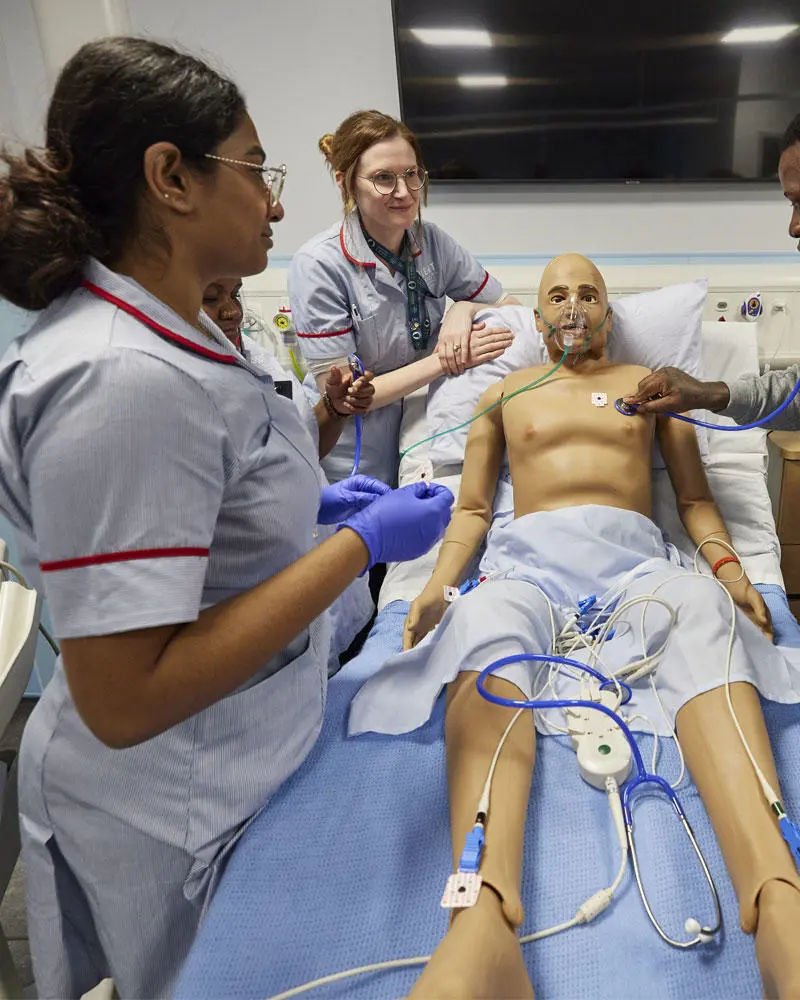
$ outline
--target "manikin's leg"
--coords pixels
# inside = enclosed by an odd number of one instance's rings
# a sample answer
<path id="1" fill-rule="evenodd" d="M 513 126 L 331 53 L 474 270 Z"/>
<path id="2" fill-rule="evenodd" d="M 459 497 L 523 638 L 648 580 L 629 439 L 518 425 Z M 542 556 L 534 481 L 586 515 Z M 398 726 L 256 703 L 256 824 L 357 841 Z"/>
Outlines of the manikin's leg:
<path id="1" fill-rule="evenodd" d="M 727 705 L 724 688 L 720 687 L 691 699 L 677 714 L 677 729 L 689 769 L 712 822 L 739 902 L 741 926 L 747 933 L 756 933 L 756 950 L 766 997 L 796 1000 L 800 995 L 800 877 L 738 736 Z M 779 793 L 779 786 L 758 694 L 749 683 L 732 683 L 730 691 L 738 719 L 753 753 L 771 786 Z"/>
<path id="2" fill-rule="evenodd" d="M 534 997 L 518 942 L 517 929 L 522 922 L 521 880 L 525 826 L 535 754 L 535 735 L 531 713 L 524 711 L 506 740 L 494 776 L 489 813 L 485 830 L 486 838 L 480 873 L 484 881 L 475 907 L 455 912 L 451 926 L 410 995 L 418 1000 L 432 1000 L 484 998 L 491 1000 L 515 1000 Z M 446 720 L 446 737 L 454 871 L 468 832 L 474 826 L 476 809 L 496 747 L 515 711 L 487 703 L 476 690 L 476 673 L 464 672 L 449 686 Z M 487 688 L 497 694 L 514 699 L 522 696 L 516 686 L 500 678 L 489 678 Z"/>

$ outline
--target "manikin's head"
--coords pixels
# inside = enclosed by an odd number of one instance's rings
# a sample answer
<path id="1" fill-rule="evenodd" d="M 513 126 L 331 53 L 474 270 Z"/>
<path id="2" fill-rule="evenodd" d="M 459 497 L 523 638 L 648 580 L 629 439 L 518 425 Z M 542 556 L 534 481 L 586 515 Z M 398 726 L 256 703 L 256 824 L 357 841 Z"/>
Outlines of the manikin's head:
<path id="1" fill-rule="evenodd" d="M 779 164 L 779 177 L 785 197 L 791 202 L 792 210 L 789 233 L 792 238 L 800 240 L 800 114 L 798 114 L 787 128 L 783 138 L 781 154 Z M 800 242 L 797 249 L 800 250 Z"/>
<path id="2" fill-rule="evenodd" d="M 537 328 L 543 336 L 549 355 L 554 362 L 562 358 L 565 348 L 569 351 L 567 362 L 572 368 L 588 358 L 598 359 L 603 357 L 612 319 L 604 278 L 591 260 L 579 254 L 569 253 L 557 257 L 550 261 L 543 273 L 539 287 L 538 306 L 535 312 Z"/>

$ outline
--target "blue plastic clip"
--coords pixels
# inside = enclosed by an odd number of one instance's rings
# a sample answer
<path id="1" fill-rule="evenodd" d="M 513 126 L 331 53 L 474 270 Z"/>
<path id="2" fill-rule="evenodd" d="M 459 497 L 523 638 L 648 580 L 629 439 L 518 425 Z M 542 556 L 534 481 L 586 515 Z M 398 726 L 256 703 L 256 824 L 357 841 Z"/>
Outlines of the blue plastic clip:
<path id="1" fill-rule="evenodd" d="M 593 607 L 596 603 L 597 599 L 596 595 L 590 595 L 584 598 L 583 598 L 578 601 L 578 609 L 581 615 L 583 615 Z"/>
<path id="2" fill-rule="evenodd" d="M 461 584 L 459 588 L 459 592 L 462 596 L 467 593 L 474 589 L 478 586 L 480 581 L 475 578 L 468 580 Z"/>
<path id="3" fill-rule="evenodd" d="M 784 839 L 789 847 L 795 861 L 796 866 L 800 871 L 800 829 L 785 815 L 779 819 L 779 825 Z"/>
<path id="4" fill-rule="evenodd" d="M 484 829 L 481 824 L 476 824 L 473 828 L 467 835 L 464 847 L 459 860 L 459 872 L 477 873 L 479 869 L 481 856 L 485 838 Z"/>

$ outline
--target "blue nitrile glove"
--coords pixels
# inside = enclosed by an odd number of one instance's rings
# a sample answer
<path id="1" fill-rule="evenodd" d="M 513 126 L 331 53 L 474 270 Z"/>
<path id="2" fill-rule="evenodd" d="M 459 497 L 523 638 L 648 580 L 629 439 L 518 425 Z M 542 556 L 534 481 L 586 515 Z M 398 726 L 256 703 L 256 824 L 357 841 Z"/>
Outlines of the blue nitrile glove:
<path id="1" fill-rule="evenodd" d="M 391 488 L 383 482 L 364 475 L 355 475 L 345 480 L 324 488 L 321 493 L 318 520 L 318 524 L 338 524 L 372 504 L 380 496 L 391 492 Z"/>
<path id="2" fill-rule="evenodd" d="M 385 495 L 349 519 L 342 527 L 350 528 L 359 534 L 369 551 L 369 569 L 376 563 L 414 559 L 428 551 L 442 536 L 449 522 L 454 498 L 450 490 L 436 483 L 416 482 Z"/>

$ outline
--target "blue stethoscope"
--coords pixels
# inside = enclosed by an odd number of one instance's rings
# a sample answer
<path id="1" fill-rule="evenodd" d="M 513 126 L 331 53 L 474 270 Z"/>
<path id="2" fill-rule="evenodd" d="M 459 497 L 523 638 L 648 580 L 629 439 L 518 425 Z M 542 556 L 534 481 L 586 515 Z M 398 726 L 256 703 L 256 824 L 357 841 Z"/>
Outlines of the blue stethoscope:
<path id="1" fill-rule="evenodd" d="M 761 427 L 772 420 L 788 408 L 800 391 L 800 380 L 798 380 L 788 397 L 771 413 L 758 420 L 745 425 L 720 425 L 695 419 L 672 411 L 665 411 L 666 416 L 698 426 L 718 431 L 727 431 L 731 432 L 751 430 Z M 617 398 L 614 405 L 618 412 L 625 416 L 634 416 L 638 410 L 638 405 L 625 403 L 622 398 Z"/>
<path id="2" fill-rule="evenodd" d="M 479 673 L 476 683 L 477 689 L 481 696 L 493 704 L 516 709 L 586 708 L 601 712 L 613 720 L 625 736 L 630 746 L 637 773 L 625 783 L 619 793 L 626 827 L 626 834 L 638 890 L 649 919 L 662 939 L 673 947 L 687 949 L 712 940 L 722 927 L 722 916 L 719 898 L 714 881 L 692 829 L 674 789 L 661 776 L 648 772 L 632 732 L 616 712 L 604 705 L 593 701 L 561 699 L 541 700 L 509 699 L 494 694 L 485 687 L 486 678 L 501 667 L 520 662 L 537 662 L 566 665 L 589 674 L 601 682 L 601 689 L 619 685 L 624 692 L 623 704 L 627 704 L 632 696 L 631 687 L 623 682 L 607 678 L 593 668 L 579 661 L 554 655 L 521 653 L 507 656 L 493 662 Z M 686 921 L 686 931 L 695 935 L 687 941 L 674 940 L 662 928 L 649 904 L 641 878 L 635 843 L 631 800 L 634 792 L 646 785 L 653 786 L 667 796 L 679 818 L 699 861 L 713 898 L 715 917 L 713 926 L 703 926 L 693 917 Z"/>
<path id="3" fill-rule="evenodd" d="M 362 442 L 362 418 L 359 416 L 355 416 L 355 440 L 354 461 L 351 473 L 351 476 L 356 475 L 360 465 Z M 348 357 L 348 362 L 353 379 L 353 383 L 358 378 L 366 373 L 363 364 L 358 356 L 351 353 Z"/>

